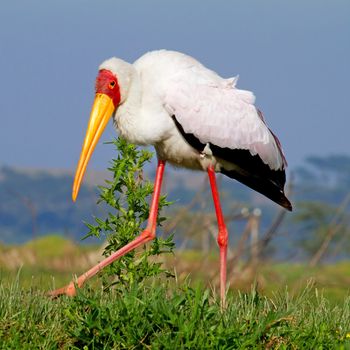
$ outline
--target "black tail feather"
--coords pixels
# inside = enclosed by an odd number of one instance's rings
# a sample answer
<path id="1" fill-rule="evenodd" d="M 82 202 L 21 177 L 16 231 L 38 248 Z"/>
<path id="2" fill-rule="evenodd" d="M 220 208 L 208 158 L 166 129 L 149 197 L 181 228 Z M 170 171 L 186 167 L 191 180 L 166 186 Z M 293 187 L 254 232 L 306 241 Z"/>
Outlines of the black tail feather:
<path id="1" fill-rule="evenodd" d="M 284 193 L 283 189 L 278 185 L 269 179 L 259 177 L 254 175 L 248 174 L 243 174 L 243 172 L 233 171 L 235 170 L 228 171 L 222 168 L 221 173 L 240 182 L 254 190 L 262 194 L 276 203 L 280 205 L 286 209 L 292 212 L 292 206 L 290 202 Z"/>
<path id="2" fill-rule="evenodd" d="M 224 168 L 221 169 L 221 173 L 235 179 L 254 190 L 260 193 L 290 211 L 292 211 L 292 205 L 285 195 L 284 191 L 284 187 L 286 180 L 285 171 L 284 169 L 276 170 L 272 170 L 268 165 L 264 163 L 258 155 L 253 155 L 247 150 L 223 148 L 210 144 L 210 148 L 215 156 L 233 164 L 233 169 L 228 170 Z"/>

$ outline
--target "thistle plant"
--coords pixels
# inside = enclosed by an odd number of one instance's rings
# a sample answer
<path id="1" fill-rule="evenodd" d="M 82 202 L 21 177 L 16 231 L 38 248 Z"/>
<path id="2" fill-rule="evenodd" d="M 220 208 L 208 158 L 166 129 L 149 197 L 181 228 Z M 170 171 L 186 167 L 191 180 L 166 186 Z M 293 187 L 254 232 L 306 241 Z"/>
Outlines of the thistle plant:
<path id="1" fill-rule="evenodd" d="M 112 160 L 111 165 L 108 169 L 113 175 L 112 180 L 106 180 L 104 186 L 100 186 L 100 197 L 98 203 L 105 203 L 108 207 L 108 213 L 106 218 L 95 217 L 96 224 L 86 224 L 90 230 L 85 237 L 95 236 L 100 237 L 105 237 L 108 243 L 104 250 L 103 255 L 108 256 L 113 252 L 119 249 L 139 235 L 145 227 L 149 214 L 149 204 L 153 191 L 153 184 L 144 178 L 143 169 L 146 163 L 150 161 L 153 155 L 150 151 L 138 148 L 121 138 L 112 141 L 118 152 L 117 158 Z M 137 251 L 132 251 L 110 265 L 101 272 L 106 290 L 115 284 L 129 287 L 134 283 L 143 283 L 149 277 L 164 274 L 169 277 L 170 272 L 162 268 L 162 264 L 155 261 L 154 257 L 164 253 L 171 253 L 175 245 L 173 241 L 173 234 L 167 238 L 157 238 L 148 245 Z M 165 196 L 160 197 L 158 213 L 165 207 L 170 205 Z M 158 228 L 166 218 L 158 215 L 157 222 Z"/>

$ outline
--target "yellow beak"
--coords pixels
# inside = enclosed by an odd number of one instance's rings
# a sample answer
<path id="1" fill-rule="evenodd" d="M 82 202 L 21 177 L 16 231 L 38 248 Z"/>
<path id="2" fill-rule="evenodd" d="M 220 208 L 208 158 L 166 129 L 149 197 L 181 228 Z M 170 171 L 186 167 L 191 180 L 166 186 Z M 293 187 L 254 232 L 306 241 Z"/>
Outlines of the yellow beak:
<path id="1" fill-rule="evenodd" d="M 115 109 L 113 101 L 110 97 L 105 94 L 97 93 L 94 101 L 83 145 L 78 165 L 76 170 L 72 193 L 72 198 L 74 202 L 77 197 L 82 180 L 88 163 L 97 143 L 105 128 L 111 116 Z"/>

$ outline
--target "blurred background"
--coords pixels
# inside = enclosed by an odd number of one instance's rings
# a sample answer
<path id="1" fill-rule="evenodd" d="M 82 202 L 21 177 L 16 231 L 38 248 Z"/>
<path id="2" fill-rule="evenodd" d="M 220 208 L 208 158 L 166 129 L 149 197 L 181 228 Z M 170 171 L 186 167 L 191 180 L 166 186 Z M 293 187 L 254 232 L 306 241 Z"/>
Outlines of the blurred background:
<path id="1" fill-rule="evenodd" d="M 6 276 L 22 267 L 30 276 L 34 268 L 43 273 L 68 275 L 72 270 L 80 270 L 99 259 L 101 240 L 81 240 L 88 230 L 83 222 L 94 222 L 94 216 L 108 215 L 108 208 L 97 205 L 98 187 L 109 175 L 106 169 L 116 153 L 112 146 L 104 143 L 116 137 L 112 124 L 108 126 L 91 160 L 84 185 L 75 204 L 71 203 L 71 186 L 94 94 L 94 82 L 99 64 L 108 57 L 116 56 L 131 62 L 147 51 L 164 48 L 180 51 L 191 55 L 224 77 L 239 75 L 238 87 L 253 91 L 271 129 L 279 136 L 289 163 L 287 171 L 287 192 L 295 207 L 293 213 L 287 213 L 265 198 L 234 181 L 220 177 L 221 193 L 230 231 L 229 272 L 233 286 L 244 287 L 257 278 L 261 286 L 281 285 L 287 282 L 300 283 L 311 276 L 332 295 L 340 295 L 348 290 L 350 279 L 349 207 L 350 197 L 349 109 L 350 53 L 350 4 L 346 1 L 226 1 L 106 1 L 14 1 L 2 3 L 0 14 L 0 267 Z M 215 284 L 217 277 L 216 225 L 209 188 L 205 174 L 172 169 L 167 168 L 164 191 L 175 204 L 166 214 L 169 218 L 160 235 L 175 232 L 177 247 L 173 262 L 180 273 L 201 276 L 201 272 L 211 270 L 210 281 Z M 147 177 L 154 178 L 154 163 L 145 169 Z"/>

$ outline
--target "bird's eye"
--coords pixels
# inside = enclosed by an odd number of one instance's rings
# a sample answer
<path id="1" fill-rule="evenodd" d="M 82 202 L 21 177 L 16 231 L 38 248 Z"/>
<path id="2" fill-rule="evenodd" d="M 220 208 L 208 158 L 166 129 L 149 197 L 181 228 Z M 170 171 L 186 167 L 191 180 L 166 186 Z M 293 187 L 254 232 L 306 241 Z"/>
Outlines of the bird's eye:
<path id="1" fill-rule="evenodd" d="M 115 89 L 114 88 L 116 84 L 116 83 L 114 80 L 110 82 L 108 87 L 111 89 Z"/>

